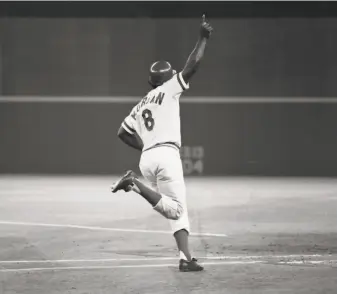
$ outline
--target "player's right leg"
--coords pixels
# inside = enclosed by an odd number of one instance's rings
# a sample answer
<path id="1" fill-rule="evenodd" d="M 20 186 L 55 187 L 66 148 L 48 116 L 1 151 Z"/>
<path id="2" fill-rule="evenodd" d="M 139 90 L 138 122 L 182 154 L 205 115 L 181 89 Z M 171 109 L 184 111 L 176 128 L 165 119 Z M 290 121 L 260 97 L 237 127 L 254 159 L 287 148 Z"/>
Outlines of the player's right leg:
<path id="1" fill-rule="evenodd" d="M 186 197 L 186 189 L 184 179 L 182 164 L 179 151 L 171 147 L 162 147 L 151 151 L 143 158 L 144 160 L 140 165 L 143 175 L 152 182 L 154 174 L 156 181 L 157 190 L 164 196 L 161 200 L 154 209 L 164 215 L 169 213 L 174 214 L 179 217 L 169 219 L 174 237 L 178 248 L 180 257 L 179 266 L 179 271 L 202 271 L 203 267 L 198 264 L 196 259 L 192 257 L 189 247 L 189 242 L 190 226 L 188 216 Z M 152 161 L 155 162 L 154 166 L 148 163 Z M 148 166 L 152 166 L 152 168 L 148 168 Z"/>
<path id="2" fill-rule="evenodd" d="M 155 210 L 166 218 L 170 220 L 178 220 L 183 212 L 183 206 L 178 197 L 172 197 L 168 194 L 161 190 L 161 186 L 160 184 L 164 181 L 171 181 L 171 178 L 166 178 L 163 174 L 166 164 L 164 164 L 172 159 L 171 156 L 172 151 L 177 152 L 171 147 L 161 147 L 146 151 L 143 153 L 141 157 L 139 166 L 143 176 L 146 180 L 150 182 L 152 187 L 155 186 L 157 194 L 161 197 L 156 199 L 160 200 L 153 206 L 154 211 Z M 144 188 L 140 183 L 136 181 L 135 185 L 142 193 L 143 191 L 145 196 L 150 194 L 150 192 L 146 186 Z M 167 153 L 167 150 L 171 151 Z"/>
<path id="3" fill-rule="evenodd" d="M 196 259 L 191 257 L 188 244 L 189 232 L 189 223 L 185 195 L 186 194 L 180 157 L 178 152 L 170 148 L 159 148 L 142 155 L 140 166 L 143 175 L 146 180 L 151 183 L 152 189 L 143 184 L 131 170 L 117 182 L 115 184 L 112 189 L 113 193 L 119 190 L 129 191 L 132 190 L 143 196 L 153 207 L 154 209 L 165 217 L 170 220 L 173 233 L 180 254 L 179 271 L 199 271 L 204 269 L 198 264 Z"/>
<path id="4" fill-rule="evenodd" d="M 197 263 L 196 259 L 192 257 L 189 246 L 190 225 L 189 221 L 186 197 L 186 189 L 184 179 L 182 163 L 179 152 L 170 148 L 166 148 L 161 151 L 164 153 L 163 159 L 161 162 L 161 167 L 157 176 L 157 180 L 158 190 L 163 194 L 168 196 L 173 199 L 175 199 L 181 204 L 181 212 L 178 219 L 170 220 L 172 230 L 179 252 L 180 257 L 179 266 L 179 270 L 184 272 L 193 271 L 202 271 L 203 267 Z"/>

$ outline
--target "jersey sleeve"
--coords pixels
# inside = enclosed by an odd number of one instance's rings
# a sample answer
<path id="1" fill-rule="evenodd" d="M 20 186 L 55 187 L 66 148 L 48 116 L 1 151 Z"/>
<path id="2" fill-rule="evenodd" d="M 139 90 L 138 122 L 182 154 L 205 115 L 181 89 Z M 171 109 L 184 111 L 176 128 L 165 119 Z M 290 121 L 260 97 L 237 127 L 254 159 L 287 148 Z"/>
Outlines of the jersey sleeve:
<path id="1" fill-rule="evenodd" d="M 186 90 L 189 89 L 189 83 L 186 83 L 183 78 L 182 73 L 183 72 L 180 72 L 176 74 L 166 83 L 167 90 L 174 96 L 180 94 Z"/>
<path id="2" fill-rule="evenodd" d="M 136 132 L 136 120 L 134 116 L 132 115 L 133 111 L 123 120 L 122 125 L 123 129 L 129 133 L 130 134 L 135 134 Z"/>

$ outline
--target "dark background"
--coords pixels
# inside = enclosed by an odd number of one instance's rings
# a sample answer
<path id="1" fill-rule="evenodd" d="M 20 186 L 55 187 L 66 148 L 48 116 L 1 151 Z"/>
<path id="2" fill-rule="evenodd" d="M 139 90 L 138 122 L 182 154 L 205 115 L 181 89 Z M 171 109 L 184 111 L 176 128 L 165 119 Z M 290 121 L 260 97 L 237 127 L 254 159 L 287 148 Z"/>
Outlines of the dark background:
<path id="1" fill-rule="evenodd" d="M 271 103 L 277 97 L 329 98 L 334 102 L 337 91 L 337 22 L 334 3 L 220 3 L 128 3 L 52 3 L 0 3 L 0 91 L 2 96 L 66 97 L 75 96 L 142 97 L 148 89 L 147 74 L 150 63 L 157 59 L 168 59 L 176 69 L 181 69 L 197 38 L 200 16 L 205 11 L 215 30 L 200 70 L 191 83 L 191 88 L 183 99 L 201 96 L 206 100 L 203 104 L 181 103 L 183 146 L 203 146 L 204 153 L 202 174 L 209 175 L 237 174 L 270 175 L 337 176 L 337 103 Z M 16 103 L 8 101 L 0 103 L 0 173 L 120 173 L 127 168 L 137 168 L 139 153 L 127 147 L 117 140 L 116 132 L 122 120 L 132 107 L 130 103 Z M 271 98 L 269 103 L 235 103 L 209 104 L 207 97 L 226 97 Z"/>

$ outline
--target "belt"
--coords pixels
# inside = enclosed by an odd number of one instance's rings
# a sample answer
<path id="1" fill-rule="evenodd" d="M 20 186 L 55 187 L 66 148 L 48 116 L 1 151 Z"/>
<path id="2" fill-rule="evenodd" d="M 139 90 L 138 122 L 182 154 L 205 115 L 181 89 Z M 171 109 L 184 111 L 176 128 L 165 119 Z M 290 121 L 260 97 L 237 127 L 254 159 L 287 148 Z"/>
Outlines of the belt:
<path id="1" fill-rule="evenodd" d="M 165 146 L 171 147 L 177 149 L 179 151 L 180 151 L 180 147 L 177 143 L 171 142 L 162 142 L 164 143 L 159 143 L 152 146 L 142 151 L 144 152 L 154 148 Z"/>

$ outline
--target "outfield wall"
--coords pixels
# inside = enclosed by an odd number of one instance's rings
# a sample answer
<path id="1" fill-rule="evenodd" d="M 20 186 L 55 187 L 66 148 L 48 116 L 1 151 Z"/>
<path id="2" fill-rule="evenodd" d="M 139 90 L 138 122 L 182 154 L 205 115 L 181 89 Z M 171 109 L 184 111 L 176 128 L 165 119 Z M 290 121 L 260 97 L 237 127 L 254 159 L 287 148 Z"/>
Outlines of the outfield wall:
<path id="1" fill-rule="evenodd" d="M 331 103 L 309 103 L 305 100 L 290 104 L 288 99 L 262 101 L 257 98 L 248 103 L 237 97 L 237 104 L 225 98 L 208 98 L 200 98 L 206 103 L 199 103 L 193 96 L 190 100 L 182 100 L 181 107 L 183 146 L 182 152 L 186 174 L 203 175 L 276 175 L 337 176 L 337 138 L 336 134 L 337 118 L 337 102 L 331 98 Z M 124 97 L 118 98 L 108 98 L 104 101 L 91 97 L 88 102 L 70 101 L 65 99 L 63 103 L 47 102 L 0 102 L 0 173 L 73 173 L 96 174 L 118 174 L 128 168 L 138 169 L 139 152 L 123 145 L 115 136 L 121 121 L 131 108 L 133 102 Z"/>
<path id="2" fill-rule="evenodd" d="M 148 91 L 147 74 L 150 63 L 157 59 L 168 59 L 177 70 L 182 67 L 197 38 L 199 18 L 151 18 L 145 11 L 143 17 L 105 18 L 57 17 L 45 18 L 0 17 L 0 119 L 0 173 L 89 173 L 110 174 L 119 173 L 127 168 L 137 168 L 139 153 L 123 145 L 116 137 L 118 126 L 131 107 L 126 97 L 141 97 Z M 337 105 L 334 101 L 337 96 L 337 18 L 237 17 L 215 18 L 210 15 L 215 30 L 199 71 L 193 79 L 190 89 L 185 95 L 181 105 L 184 165 L 186 173 L 209 175 L 238 174 L 261 175 L 337 175 Z M 291 104 L 285 100 L 300 97 L 326 97 L 332 103 L 311 103 L 305 99 Z M 67 99 L 62 102 L 29 102 L 27 95 L 40 99 L 46 98 Z M 89 98 L 90 103 L 70 100 L 75 96 Z M 229 102 L 228 97 L 248 99 L 237 103 Z M 193 102 L 195 96 L 204 96 L 201 103 Z M 222 102 L 211 103 L 218 96 Z M 97 100 L 109 96 L 108 101 Z M 25 101 L 14 100 L 24 97 Z"/>
<path id="3" fill-rule="evenodd" d="M 181 69 L 196 42 L 198 34 L 199 18 L 192 19 L 114 18 L 0 18 L 0 40 L 2 59 L 2 95 L 73 96 L 139 96 L 147 91 L 147 75 L 150 64 L 157 59 L 168 59 L 177 70 Z M 194 79 L 187 96 L 207 96 L 308 97 L 337 97 L 337 58 L 337 18 L 241 18 L 235 19 L 211 19 L 215 30 L 207 49 L 203 63 Z"/>

